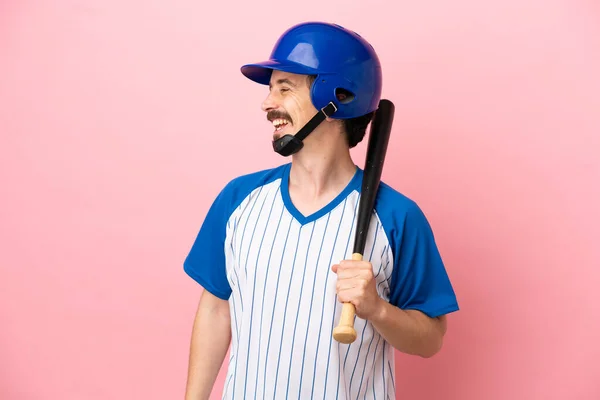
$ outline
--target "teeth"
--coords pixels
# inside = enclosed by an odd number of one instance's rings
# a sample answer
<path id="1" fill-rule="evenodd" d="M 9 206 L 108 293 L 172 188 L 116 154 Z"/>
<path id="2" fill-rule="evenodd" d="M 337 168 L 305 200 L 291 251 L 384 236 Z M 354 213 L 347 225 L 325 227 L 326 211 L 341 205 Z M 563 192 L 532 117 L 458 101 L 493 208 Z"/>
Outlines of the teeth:
<path id="1" fill-rule="evenodd" d="M 285 120 L 281 119 L 277 119 L 272 121 L 273 124 L 276 128 L 280 126 L 289 123 Z"/>

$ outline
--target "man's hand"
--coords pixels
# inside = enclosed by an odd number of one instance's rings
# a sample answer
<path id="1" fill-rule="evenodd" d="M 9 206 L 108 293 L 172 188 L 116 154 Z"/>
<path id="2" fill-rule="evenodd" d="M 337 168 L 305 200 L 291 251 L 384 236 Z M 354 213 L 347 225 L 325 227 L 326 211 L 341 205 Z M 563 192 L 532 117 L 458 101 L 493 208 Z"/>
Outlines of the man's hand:
<path id="1" fill-rule="evenodd" d="M 446 331 L 446 316 L 442 315 L 436 318 L 431 318 L 417 310 L 403 310 L 389 303 L 379 296 L 376 289 L 376 282 L 373 275 L 372 264 L 366 261 L 345 260 L 331 267 L 338 277 L 336 288 L 339 302 L 351 302 L 355 306 L 357 316 L 371 322 L 376 330 L 396 349 L 404 353 L 428 357 L 433 356 L 441 349 L 444 335 Z"/>
<path id="2" fill-rule="evenodd" d="M 378 294 L 376 288 L 376 282 L 374 278 L 372 264 L 367 261 L 344 260 L 337 264 L 332 266 L 332 271 L 338 275 L 336 289 L 339 301 L 343 303 L 352 303 L 356 310 L 356 315 L 361 318 L 368 320 L 375 317 L 381 312 L 383 299 Z"/>

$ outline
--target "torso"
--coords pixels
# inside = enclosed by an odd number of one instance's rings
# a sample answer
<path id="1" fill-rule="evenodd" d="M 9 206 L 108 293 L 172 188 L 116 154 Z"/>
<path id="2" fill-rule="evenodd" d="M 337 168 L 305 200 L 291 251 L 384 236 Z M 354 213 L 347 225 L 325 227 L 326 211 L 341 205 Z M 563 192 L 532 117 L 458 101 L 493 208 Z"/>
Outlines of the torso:
<path id="1" fill-rule="evenodd" d="M 339 320 L 341 308 L 335 292 L 336 275 L 330 269 L 334 263 L 351 258 L 360 181 L 358 174 L 342 193 L 320 210 L 306 217 L 295 208 L 287 191 L 287 175 L 254 189 L 234 211 L 228 221 L 225 239 L 227 278 L 233 292 L 229 300 L 232 325 L 232 342 L 230 363 L 222 397 L 236 399 L 319 399 L 394 398 L 394 351 L 367 321 L 356 318 L 357 341 L 349 345 L 338 343 L 332 337 L 332 330 Z M 363 258 L 372 262 L 380 296 L 388 298 L 393 256 L 379 217 L 373 215 Z"/>

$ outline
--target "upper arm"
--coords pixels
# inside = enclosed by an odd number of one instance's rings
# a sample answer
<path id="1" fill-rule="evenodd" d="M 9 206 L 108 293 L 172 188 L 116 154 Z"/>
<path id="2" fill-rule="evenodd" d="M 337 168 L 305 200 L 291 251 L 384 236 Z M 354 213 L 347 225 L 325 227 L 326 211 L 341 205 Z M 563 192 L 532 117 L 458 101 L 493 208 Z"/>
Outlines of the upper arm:
<path id="1" fill-rule="evenodd" d="M 445 314 L 435 318 L 437 321 L 437 323 L 442 335 L 446 335 L 445 334 L 447 331 L 447 314 L 446 316 Z"/>
<path id="2" fill-rule="evenodd" d="M 430 332 L 432 331 L 437 333 L 440 337 L 444 336 L 447 330 L 447 315 L 445 314 L 435 317 L 431 317 L 427 315 L 421 311 L 412 309 L 404 310 L 404 311 L 415 319 L 420 321 L 421 325 L 426 326 L 426 331 Z"/>
<path id="3" fill-rule="evenodd" d="M 198 315 L 210 315 L 214 319 L 221 320 L 228 325 L 230 324 L 230 315 L 229 302 L 213 294 L 209 291 L 203 290 L 200 298 L 197 311 Z"/>
<path id="4" fill-rule="evenodd" d="M 209 209 L 200 229 L 184 262 L 184 270 L 188 275 L 214 296 L 226 301 L 232 292 L 227 277 L 227 273 L 225 251 L 226 229 L 231 207 L 230 193 L 225 188 L 217 197 Z"/>
<path id="5" fill-rule="evenodd" d="M 435 241 L 432 230 L 425 216 L 417 205 L 413 203 L 394 227 L 391 235 L 392 247 L 394 255 L 394 265 L 390 287 L 390 302 L 404 310 L 418 310 L 429 318 L 436 319 L 435 323 L 445 332 L 447 322 L 445 318 L 439 318 L 448 313 L 458 310 L 458 303 L 451 283 Z"/>

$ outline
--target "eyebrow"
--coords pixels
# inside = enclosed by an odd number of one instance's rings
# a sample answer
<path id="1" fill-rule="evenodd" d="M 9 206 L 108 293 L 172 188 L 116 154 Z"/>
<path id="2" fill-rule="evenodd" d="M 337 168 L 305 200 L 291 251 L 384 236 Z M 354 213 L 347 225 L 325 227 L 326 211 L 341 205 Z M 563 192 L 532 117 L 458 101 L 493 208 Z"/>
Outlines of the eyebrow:
<path id="1" fill-rule="evenodd" d="M 295 84 L 291 81 L 288 79 L 284 78 L 276 81 L 276 84 L 280 85 L 283 84 L 287 84 L 293 87 L 296 87 L 296 84 Z M 271 89 L 273 85 L 270 82 L 269 85 L 269 89 Z"/>

